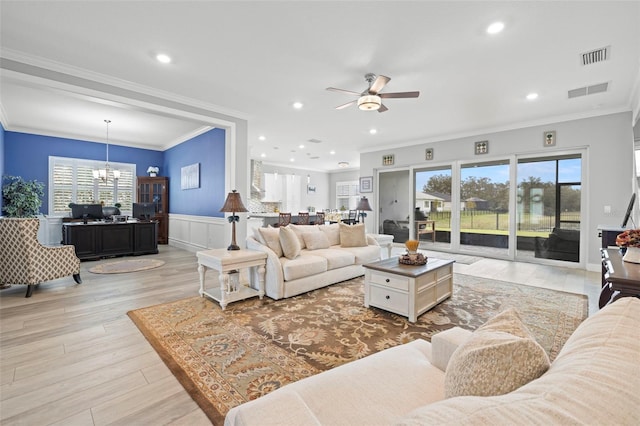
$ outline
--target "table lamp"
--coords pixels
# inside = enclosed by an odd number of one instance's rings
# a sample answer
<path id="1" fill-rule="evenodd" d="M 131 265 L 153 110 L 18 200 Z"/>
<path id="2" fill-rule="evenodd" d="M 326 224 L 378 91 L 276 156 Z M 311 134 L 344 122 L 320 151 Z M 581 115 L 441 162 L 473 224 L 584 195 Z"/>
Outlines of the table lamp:
<path id="1" fill-rule="evenodd" d="M 235 189 L 228 193 L 226 200 L 223 206 L 220 210 L 220 212 L 230 212 L 233 214 L 228 217 L 228 221 L 232 224 L 232 239 L 231 244 L 228 248 L 228 250 L 240 250 L 240 247 L 236 243 L 236 224 L 239 220 L 239 216 L 234 213 L 239 212 L 246 212 L 248 211 L 243 204 L 239 193 Z"/>
<path id="2" fill-rule="evenodd" d="M 356 210 L 360 211 L 358 218 L 362 217 L 362 221 L 364 221 L 364 218 L 368 215 L 364 212 L 367 211 L 372 211 L 372 209 L 367 198 L 364 195 L 359 201 Z"/>

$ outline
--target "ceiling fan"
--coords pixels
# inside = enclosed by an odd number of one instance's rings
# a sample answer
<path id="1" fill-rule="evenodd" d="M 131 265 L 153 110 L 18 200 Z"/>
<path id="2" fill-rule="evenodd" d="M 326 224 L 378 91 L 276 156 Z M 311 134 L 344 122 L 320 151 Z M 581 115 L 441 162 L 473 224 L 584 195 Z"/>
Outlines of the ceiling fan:
<path id="1" fill-rule="evenodd" d="M 420 91 L 385 93 L 379 93 L 391 79 L 389 77 L 381 75 L 377 76 L 372 73 L 365 74 L 365 80 L 369 83 L 369 87 L 361 93 L 353 91 L 329 87 L 325 90 L 343 93 L 351 94 L 359 96 L 359 98 L 339 106 L 335 109 L 343 109 L 357 103 L 359 109 L 372 111 L 376 110 L 381 113 L 389 109 L 381 103 L 383 98 L 418 98 Z"/>

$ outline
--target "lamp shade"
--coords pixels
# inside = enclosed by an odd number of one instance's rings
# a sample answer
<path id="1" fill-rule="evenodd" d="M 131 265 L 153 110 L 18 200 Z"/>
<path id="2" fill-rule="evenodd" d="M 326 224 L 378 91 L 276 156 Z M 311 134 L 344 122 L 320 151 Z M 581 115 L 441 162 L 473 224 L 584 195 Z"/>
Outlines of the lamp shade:
<path id="1" fill-rule="evenodd" d="M 239 193 L 235 189 L 231 191 L 233 192 L 228 193 L 226 200 L 223 206 L 220 210 L 220 212 L 233 212 L 231 213 L 240 212 L 246 212 L 248 211 L 243 204 Z"/>
<path id="2" fill-rule="evenodd" d="M 367 198 L 363 196 L 359 201 L 357 206 L 356 209 L 356 210 L 365 211 L 372 211 L 372 209 Z"/>
<path id="3" fill-rule="evenodd" d="M 378 110 L 381 106 L 381 100 L 380 96 L 374 95 L 365 95 L 358 98 L 357 104 L 360 110 Z"/>

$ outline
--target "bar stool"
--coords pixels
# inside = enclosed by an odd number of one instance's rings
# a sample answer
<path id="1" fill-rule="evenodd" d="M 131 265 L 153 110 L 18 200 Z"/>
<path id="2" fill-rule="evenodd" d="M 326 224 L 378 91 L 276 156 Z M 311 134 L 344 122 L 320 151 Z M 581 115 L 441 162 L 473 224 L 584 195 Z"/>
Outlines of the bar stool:
<path id="1" fill-rule="evenodd" d="M 291 213 L 279 213 L 279 217 L 278 226 L 286 226 L 290 224 L 291 222 Z"/>
<path id="2" fill-rule="evenodd" d="M 314 224 L 320 224 L 320 225 L 324 224 L 325 220 L 325 213 L 323 212 L 316 212 Z"/>
<path id="3" fill-rule="evenodd" d="M 299 225 L 309 225 L 310 215 L 308 212 L 299 212 L 298 214 L 298 218 L 296 224 Z"/>

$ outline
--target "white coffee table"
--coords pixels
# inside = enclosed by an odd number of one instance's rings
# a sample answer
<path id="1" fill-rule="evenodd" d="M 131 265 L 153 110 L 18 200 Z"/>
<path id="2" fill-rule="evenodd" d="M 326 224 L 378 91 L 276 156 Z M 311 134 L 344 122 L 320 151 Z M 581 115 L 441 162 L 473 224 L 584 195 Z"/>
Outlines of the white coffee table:
<path id="1" fill-rule="evenodd" d="M 400 264 L 396 257 L 362 265 L 365 269 L 364 293 L 364 307 L 372 306 L 408 317 L 410 322 L 416 322 L 418 316 L 427 311 L 452 295 L 453 287 L 453 260 L 445 260 L 429 258 L 426 265 L 415 266 Z"/>
<path id="2" fill-rule="evenodd" d="M 200 277 L 200 288 L 199 293 L 202 297 L 207 296 L 219 302 L 223 311 L 228 303 L 258 296 L 261 300 L 265 293 L 265 269 L 267 254 L 259 251 L 245 249 L 239 250 L 214 249 L 197 252 L 198 264 L 198 269 Z M 242 284 L 238 281 L 230 278 L 230 274 L 239 279 L 239 271 L 244 268 L 257 267 L 259 280 L 257 289 L 251 288 L 249 284 Z M 219 271 L 219 287 L 214 287 L 207 291 L 205 287 L 205 276 L 207 269 L 213 269 Z"/>

